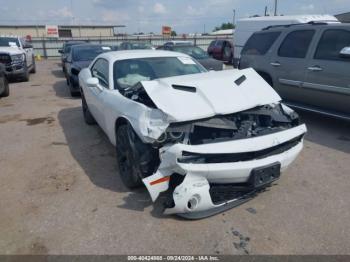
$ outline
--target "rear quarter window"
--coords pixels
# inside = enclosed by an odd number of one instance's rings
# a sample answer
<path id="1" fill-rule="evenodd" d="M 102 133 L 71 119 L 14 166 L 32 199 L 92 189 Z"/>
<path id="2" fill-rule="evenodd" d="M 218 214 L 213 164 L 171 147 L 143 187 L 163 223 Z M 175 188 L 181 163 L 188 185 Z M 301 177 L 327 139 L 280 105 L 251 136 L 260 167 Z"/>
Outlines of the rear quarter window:
<path id="1" fill-rule="evenodd" d="M 282 32 L 268 32 L 264 33 L 256 33 L 254 34 L 249 38 L 242 51 L 242 55 L 265 55 L 274 43 L 281 33 Z"/>

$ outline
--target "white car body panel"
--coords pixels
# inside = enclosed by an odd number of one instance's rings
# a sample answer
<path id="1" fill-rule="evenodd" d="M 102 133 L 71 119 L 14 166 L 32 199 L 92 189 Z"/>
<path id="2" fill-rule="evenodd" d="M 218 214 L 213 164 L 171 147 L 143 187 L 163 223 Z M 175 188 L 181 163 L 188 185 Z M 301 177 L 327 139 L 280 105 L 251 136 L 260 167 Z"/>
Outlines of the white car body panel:
<path id="1" fill-rule="evenodd" d="M 288 130 L 273 134 L 257 137 L 226 142 L 215 143 L 204 145 L 193 145 L 176 144 L 169 147 L 160 149 L 161 165 L 154 175 L 143 179 L 145 185 L 150 193 L 152 200 L 155 201 L 160 193 L 168 189 L 168 181 L 164 182 L 162 186 L 158 186 L 151 185 L 151 182 L 170 175 L 175 172 L 185 175 L 189 173 L 199 175 L 206 178 L 209 182 L 216 183 L 241 183 L 246 182 L 252 169 L 258 166 L 264 166 L 276 162 L 281 162 L 282 169 L 286 168 L 295 158 L 302 148 L 302 142 L 296 147 L 279 155 L 274 156 L 258 160 L 230 163 L 208 164 L 189 164 L 179 163 L 178 161 L 183 151 L 202 154 L 218 154 L 241 153 L 257 151 L 284 143 L 305 133 L 306 129 L 306 125 L 301 125 Z"/>
<path id="2" fill-rule="evenodd" d="M 152 108 L 124 96 L 117 90 L 113 90 L 113 63 L 118 60 L 151 57 L 190 57 L 183 54 L 173 52 L 145 50 L 111 52 L 102 54 L 95 59 L 103 58 L 110 62 L 109 79 L 109 88 L 87 86 L 86 80 L 92 77 L 90 70 L 94 62 L 87 68 L 82 70 L 79 75 L 79 82 L 82 88 L 87 103 L 92 114 L 100 126 L 108 136 L 112 144 L 116 146 L 115 129 L 116 121 L 122 118 L 127 120 L 144 143 L 153 143 L 163 134 L 171 123 L 193 121 L 220 115 L 232 114 L 265 105 L 279 105 L 281 98 L 253 69 L 210 72 L 145 81 L 140 82 L 144 89 L 158 108 Z M 224 184 L 229 183 L 242 183 L 248 180 L 253 169 L 261 167 L 278 162 L 283 170 L 290 165 L 302 149 L 303 143 L 302 139 L 292 147 L 283 152 L 260 159 L 223 163 L 185 163 L 180 161 L 183 151 L 201 154 L 225 154 L 253 152 L 270 148 L 303 136 L 306 132 L 306 126 L 302 124 L 295 127 L 266 135 L 223 142 L 195 145 L 191 145 L 179 143 L 165 145 L 159 148 L 160 165 L 154 174 L 143 179 L 144 183 L 150 194 L 153 201 L 157 199 L 160 193 L 168 190 L 170 177 L 175 173 L 185 176 L 183 182 L 175 188 L 173 193 L 174 207 L 165 210 L 165 214 L 182 213 L 194 213 L 212 209 L 230 203 L 236 199 L 218 205 L 213 204 L 209 193 L 210 183 Z M 174 89 L 172 85 L 196 87 L 196 92 L 191 92 Z M 290 115 L 293 110 L 282 104 L 283 111 Z M 245 80 L 238 84 L 234 82 L 244 75 Z M 194 202 L 192 208 L 187 207 L 190 200 Z"/>
<path id="3" fill-rule="evenodd" d="M 186 121 L 214 116 L 215 115 L 223 115 L 243 111 L 258 106 L 275 103 L 278 103 L 281 99 L 277 93 L 252 69 L 247 69 L 243 70 L 225 70 L 217 72 L 212 71 L 207 73 L 203 73 L 199 78 L 197 74 L 166 78 L 152 81 L 145 81 L 141 82 L 146 91 L 158 108 L 177 121 Z M 188 92 L 172 88 L 172 85 L 188 86 L 196 88 L 197 92 Z M 239 85 L 235 84 L 235 81 L 242 76 L 246 76 L 246 80 Z M 238 103 L 235 101 L 244 101 L 244 103 Z"/>

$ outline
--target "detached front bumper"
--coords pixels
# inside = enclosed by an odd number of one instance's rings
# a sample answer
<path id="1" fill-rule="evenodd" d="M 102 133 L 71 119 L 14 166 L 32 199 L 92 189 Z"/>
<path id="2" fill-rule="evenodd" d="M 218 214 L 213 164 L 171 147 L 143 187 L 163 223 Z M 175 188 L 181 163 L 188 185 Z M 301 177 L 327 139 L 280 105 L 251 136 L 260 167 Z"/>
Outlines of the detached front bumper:
<path id="1" fill-rule="evenodd" d="M 143 180 L 154 202 L 161 192 L 168 190 L 171 175 L 175 174 L 184 175 L 184 180 L 174 190 L 172 194 L 173 201 L 173 205 L 165 210 L 164 214 L 186 214 L 185 216 L 194 218 L 198 216 L 205 216 L 223 208 L 224 206 L 229 207 L 235 202 L 240 202 L 244 199 L 248 199 L 252 192 L 248 192 L 239 196 L 231 193 L 232 199 L 225 199 L 225 201 L 217 201 L 214 197 L 212 190 L 216 185 L 228 185 L 233 186 L 247 183 L 251 176 L 253 170 L 277 163 L 282 171 L 290 165 L 301 151 L 303 146 L 303 136 L 306 132 L 306 125 L 302 125 L 280 132 L 253 138 L 201 145 L 194 145 L 177 144 L 161 149 L 160 152 L 161 164 L 155 174 L 144 179 Z"/>

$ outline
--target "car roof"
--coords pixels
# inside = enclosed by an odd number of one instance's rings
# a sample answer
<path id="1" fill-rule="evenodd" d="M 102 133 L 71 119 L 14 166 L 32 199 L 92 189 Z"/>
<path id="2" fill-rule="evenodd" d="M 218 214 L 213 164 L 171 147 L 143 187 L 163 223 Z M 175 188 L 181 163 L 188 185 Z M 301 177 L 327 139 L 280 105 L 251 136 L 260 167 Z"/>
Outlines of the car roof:
<path id="1" fill-rule="evenodd" d="M 165 42 L 168 43 L 175 43 L 173 44 L 180 43 L 192 43 L 192 41 L 188 40 L 172 40 L 170 41 Z"/>
<path id="2" fill-rule="evenodd" d="M 0 38 L 6 38 L 4 37 L 9 38 L 24 38 L 16 35 L 0 35 Z"/>
<path id="3" fill-rule="evenodd" d="M 84 47 L 112 47 L 108 45 L 96 44 L 84 43 L 82 44 L 75 45 L 70 48 L 74 49 L 78 49 Z"/>
<path id="4" fill-rule="evenodd" d="M 182 53 L 170 51 L 156 50 L 124 50 L 120 51 L 113 51 L 104 53 L 99 55 L 98 57 L 108 59 L 106 60 L 113 61 L 129 59 L 145 58 L 162 57 L 186 57 L 190 58 L 191 57 L 187 55 Z"/>
<path id="5" fill-rule="evenodd" d="M 342 23 L 334 23 L 314 22 L 310 22 L 308 23 L 293 24 L 279 25 L 275 25 L 264 28 L 260 31 L 258 31 L 258 32 L 277 31 L 284 31 L 302 29 L 313 29 L 322 28 L 320 29 L 329 28 L 349 28 L 350 30 L 350 24 Z"/>

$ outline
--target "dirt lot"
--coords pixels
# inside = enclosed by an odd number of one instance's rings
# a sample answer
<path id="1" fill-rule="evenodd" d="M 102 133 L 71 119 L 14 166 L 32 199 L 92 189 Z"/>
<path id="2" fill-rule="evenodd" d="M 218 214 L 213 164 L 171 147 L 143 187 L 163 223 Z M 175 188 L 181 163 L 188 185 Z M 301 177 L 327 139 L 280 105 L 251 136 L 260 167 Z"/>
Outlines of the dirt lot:
<path id="1" fill-rule="evenodd" d="M 197 221 L 189 221 L 170 216 L 163 216 L 160 204 L 152 205 L 146 189 L 131 192 L 123 186 L 118 176 L 114 149 L 99 127 L 84 125 L 79 99 L 70 98 L 58 61 L 38 61 L 38 71 L 28 83 L 11 83 L 11 96 L 0 100 L 0 254 L 152 254 L 307 254 L 350 254 L 350 124 L 312 114 L 301 114 L 309 129 L 304 150 L 297 160 L 283 175 L 278 184 L 248 203 L 210 218 Z"/>

